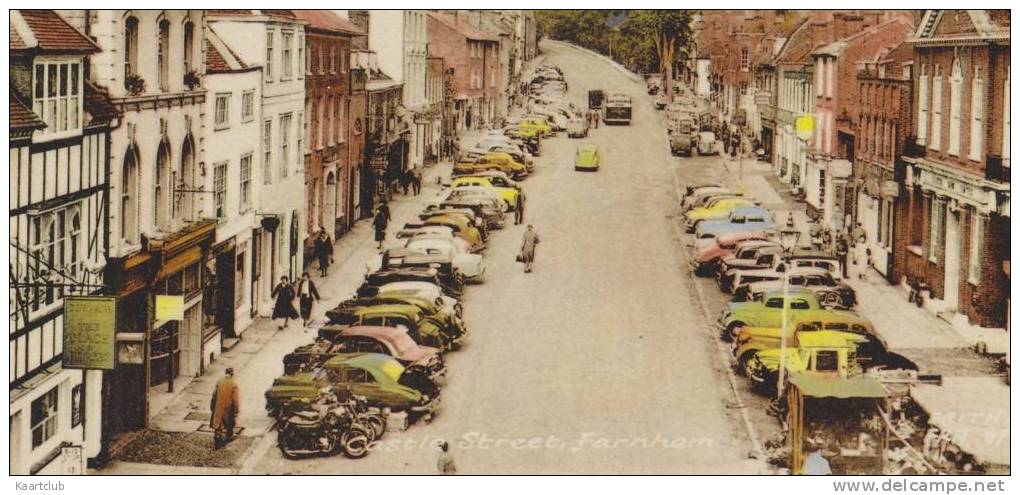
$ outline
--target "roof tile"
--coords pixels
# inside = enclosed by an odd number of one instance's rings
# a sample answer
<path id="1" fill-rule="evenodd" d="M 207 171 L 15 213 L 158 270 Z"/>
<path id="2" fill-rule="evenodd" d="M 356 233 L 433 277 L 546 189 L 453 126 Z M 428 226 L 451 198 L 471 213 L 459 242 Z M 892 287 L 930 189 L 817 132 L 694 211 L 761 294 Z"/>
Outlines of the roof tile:
<path id="1" fill-rule="evenodd" d="M 97 45 L 90 39 L 69 24 L 55 12 L 51 10 L 33 10 L 27 9 L 17 11 L 36 39 L 38 48 L 45 51 L 84 53 L 92 53 L 100 51 Z"/>

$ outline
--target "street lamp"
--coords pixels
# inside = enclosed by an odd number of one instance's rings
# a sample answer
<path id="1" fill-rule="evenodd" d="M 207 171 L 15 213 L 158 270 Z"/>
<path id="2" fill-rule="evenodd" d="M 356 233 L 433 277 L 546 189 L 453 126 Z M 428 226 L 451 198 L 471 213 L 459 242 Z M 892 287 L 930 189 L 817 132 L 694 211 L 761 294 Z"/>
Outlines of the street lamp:
<path id="1" fill-rule="evenodd" d="M 780 357 L 779 368 L 776 387 L 777 391 L 776 400 L 781 400 L 783 394 L 786 363 L 786 343 L 789 324 L 788 318 L 789 298 L 789 273 L 791 266 L 788 262 L 784 262 L 783 267 L 783 302 L 781 318 L 781 328 Z M 790 254 L 796 246 L 802 233 L 793 226 L 793 212 L 789 212 L 786 225 L 780 232 L 780 242 L 785 254 Z"/>

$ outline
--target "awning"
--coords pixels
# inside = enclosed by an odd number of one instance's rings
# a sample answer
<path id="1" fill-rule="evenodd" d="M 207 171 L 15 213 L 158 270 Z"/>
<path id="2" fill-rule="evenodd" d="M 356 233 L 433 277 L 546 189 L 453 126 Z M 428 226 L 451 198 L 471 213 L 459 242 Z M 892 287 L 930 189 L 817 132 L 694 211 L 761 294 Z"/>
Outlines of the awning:
<path id="1" fill-rule="evenodd" d="M 943 377 L 942 385 L 918 384 L 911 389 L 910 395 L 929 415 L 929 424 L 947 431 L 952 435 L 951 442 L 964 451 L 974 456 L 979 462 L 1000 465 L 1010 465 L 1010 389 L 1000 377 Z"/>
<path id="2" fill-rule="evenodd" d="M 804 397 L 817 398 L 882 398 L 889 395 L 881 383 L 874 379 L 862 376 L 849 378 L 811 373 L 798 373 L 789 375 L 789 382 L 798 389 Z"/>

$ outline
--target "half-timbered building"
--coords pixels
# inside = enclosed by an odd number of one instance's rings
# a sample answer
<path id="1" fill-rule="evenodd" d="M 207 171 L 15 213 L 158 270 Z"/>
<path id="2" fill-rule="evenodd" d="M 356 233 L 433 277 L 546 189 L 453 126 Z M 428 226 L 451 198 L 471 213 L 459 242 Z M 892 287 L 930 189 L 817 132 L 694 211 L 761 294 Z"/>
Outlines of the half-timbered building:
<path id="1" fill-rule="evenodd" d="M 104 372 L 67 369 L 62 366 L 64 321 L 63 302 L 66 296 L 105 293 L 103 269 L 109 251 L 109 151 L 111 126 L 116 127 L 119 115 L 106 93 L 84 77 L 88 59 L 100 47 L 52 10 L 11 10 L 10 15 L 9 171 L 10 367 L 10 449 L 9 470 L 11 474 L 62 474 L 68 446 L 80 447 L 84 457 L 95 457 L 100 451 L 100 398 Z"/>

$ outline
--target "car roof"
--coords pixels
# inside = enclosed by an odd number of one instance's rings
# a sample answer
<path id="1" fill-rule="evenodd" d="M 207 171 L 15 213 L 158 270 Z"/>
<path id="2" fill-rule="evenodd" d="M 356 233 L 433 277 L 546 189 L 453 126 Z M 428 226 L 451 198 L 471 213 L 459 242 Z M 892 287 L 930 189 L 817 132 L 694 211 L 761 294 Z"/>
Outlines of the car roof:
<path id="1" fill-rule="evenodd" d="M 867 341 L 866 337 L 856 333 L 834 330 L 816 330 L 818 331 L 804 332 L 797 335 L 797 339 L 800 347 L 840 347 L 850 343 L 862 343 Z"/>
<path id="2" fill-rule="evenodd" d="M 809 296 L 815 297 L 813 291 L 809 289 L 798 287 L 790 287 L 786 289 L 786 290 L 790 296 L 800 297 Z M 784 289 L 774 289 L 766 292 L 765 296 L 766 298 L 777 297 L 783 297 Z"/>
<path id="3" fill-rule="evenodd" d="M 593 152 L 597 151 L 597 145 L 593 144 L 582 144 L 578 146 L 578 151 L 581 152 Z"/>
<path id="4" fill-rule="evenodd" d="M 397 379 L 405 368 L 393 357 L 385 354 L 377 353 L 345 353 L 333 357 L 326 361 L 323 367 L 339 367 L 344 366 L 368 369 L 382 369 L 390 378 Z"/>

